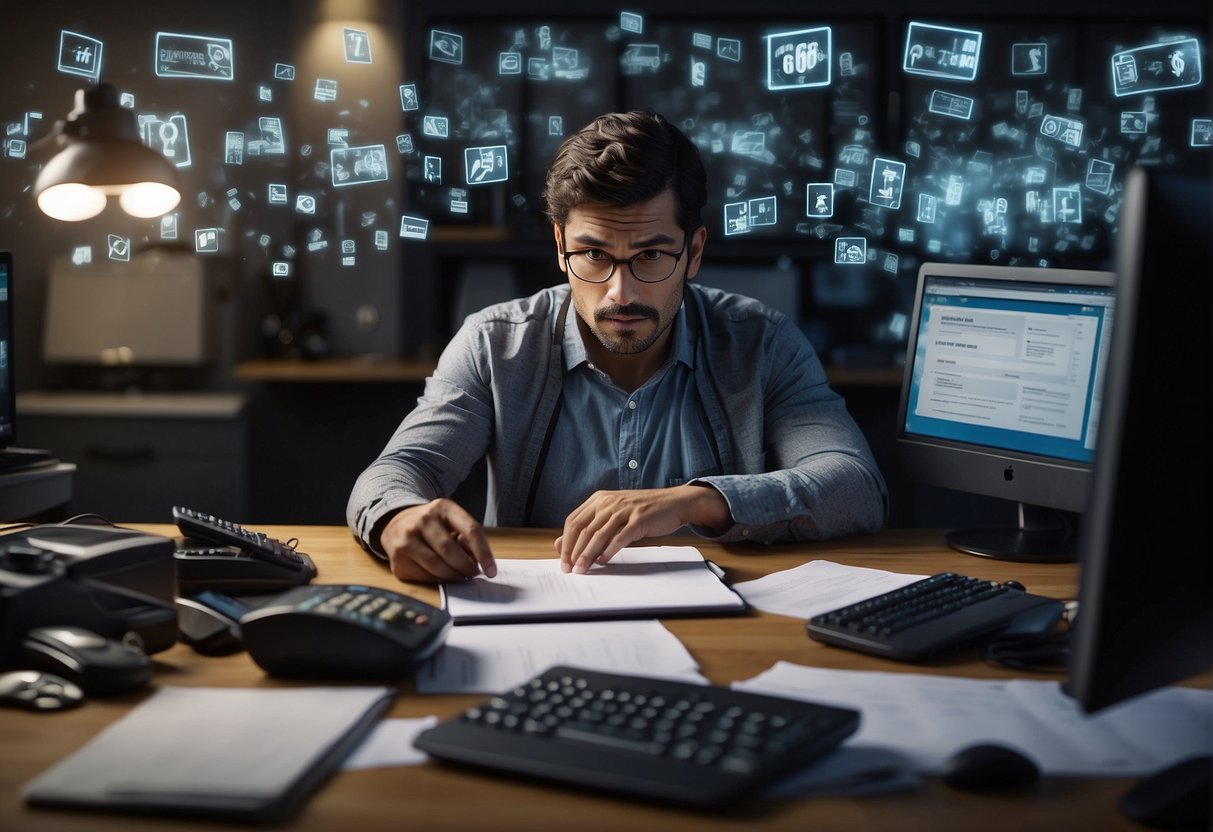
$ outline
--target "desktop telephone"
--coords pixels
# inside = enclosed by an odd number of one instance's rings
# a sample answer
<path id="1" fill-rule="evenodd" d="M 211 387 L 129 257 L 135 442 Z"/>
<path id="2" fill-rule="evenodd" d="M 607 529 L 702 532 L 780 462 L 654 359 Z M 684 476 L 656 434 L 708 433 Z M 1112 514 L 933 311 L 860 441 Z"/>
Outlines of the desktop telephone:
<path id="1" fill-rule="evenodd" d="M 174 553 L 179 593 L 185 595 L 198 590 L 211 589 L 232 593 L 255 592 L 276 592 L 308 583 L 317 576 L 317 569 L 309 556 L 276 539 L 204 513 L 175 506 L 172 510 L 175 523 L 186 538 Z"/>
<path id="2" fill-rule="evenodd" d="M 271 675 L 291 678 L 394 679 L 406 676 L 441 647 L 452 624 L 448 613 L 418 600 L 384 589 L 359 585 L 312 585 L 293 588 L 275 596 L 254 601 L 206 591 L 180 599 L 183 638 L 203 653 L 229 652 L 243 644 L 255 662 Z"/>

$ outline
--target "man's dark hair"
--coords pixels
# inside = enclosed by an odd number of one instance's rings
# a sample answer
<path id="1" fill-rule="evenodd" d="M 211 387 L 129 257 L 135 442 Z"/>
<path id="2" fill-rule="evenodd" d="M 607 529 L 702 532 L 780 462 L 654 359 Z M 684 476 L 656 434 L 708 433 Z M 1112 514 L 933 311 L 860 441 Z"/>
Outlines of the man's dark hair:
<path id="1" fill-rule="evenodd" d="M 684 230 L 691 231 L 702 225 L 701 211 L 706 202 L 706 173 L 697 148 L 681 131 L 660 115 L 652 112 L 635 111 L 601 115 L 562 143 L 549 168 L 543 193 L 548 217 L 563 229 L 571 208 L 590 203 L 629 206 L 652 199 L 667 190 L 672 190 L 676 204 L 677 221 Z"/>

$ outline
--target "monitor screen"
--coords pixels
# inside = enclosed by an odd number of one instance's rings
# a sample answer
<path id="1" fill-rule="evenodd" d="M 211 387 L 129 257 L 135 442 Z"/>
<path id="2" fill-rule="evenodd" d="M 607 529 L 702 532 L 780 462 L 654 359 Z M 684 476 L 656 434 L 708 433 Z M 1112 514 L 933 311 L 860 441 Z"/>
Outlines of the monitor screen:
<path id="1" fill-rule="evenodd" d="M 1085 506 L 1095 445 L 1103 377 L 1114 314 L 1113 274 L 1104 272 L 928 263 L 920 268 L 910 329 L 898 424 L 899 447 L 912 477 L 925 483 L 1019 502 L 1020 528 L 958 531 L 949 535 L 950 544 L 969 553 L 1020 560 L 1068 559 L 1069 523 L 1045 510 L 1081 511 Z"/>
<path id="2" fill-rule="evenodd" d="M 0 447 L 12 445 L 15 437 L 15 369 L 12 362 L 13 323 L 11 305 L 11 298 L 13 271 L 13 258 L 9 251 L 0 251 Z"/>
<path id="3" fill-rule="evenodd" d="M 1128 177 L 1117 259 L 1118 319 L 1111 345 L 1090 505 L 1083 516 L 1078 549 L 1081 572 L 1078 612 L 1072 635 L 1068 690 L 1085 709 L 1091 712 L 1213 666 L 1213 424 L 1213 294 L 1209 272 L 1213 256 L 1213 189 L 1208 178 L 1182 177 L 1138 169 Z"/>

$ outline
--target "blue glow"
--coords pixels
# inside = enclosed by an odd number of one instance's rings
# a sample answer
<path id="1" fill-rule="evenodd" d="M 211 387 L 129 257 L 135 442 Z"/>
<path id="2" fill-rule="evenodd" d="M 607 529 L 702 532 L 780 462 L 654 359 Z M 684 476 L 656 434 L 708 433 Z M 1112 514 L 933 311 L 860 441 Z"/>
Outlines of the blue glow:
<path id="1" fill-rule="evenodd" d="M 1012 44 L 1011 59 L 1011 75 L 1016 76 L 1042 76 L 1048 74 L 1048 44 L 1044 42 L 1030 42 Z"/>
<path id="2" fill-rule="evenodd" d="M 284 205 L 288 203 L 288 190 L 286 185 L 281 183 L 269 183 L 267 187 L 267 203 L 275 205 Z"/>
<path id="3" fill-rule="evenodd" d="M 724 236 L 730 236 L 747 233 L 751 230 L 749 219 L 749 207 L 747 202 L 739 202 L 735 203 L 728 203 L 723 206 L 724 216 Z"/>
<path id="4" fill-rule="evenodd" d="M 442 159 L 438 156 L 426 155 L 423 160 L 424 174 L 424 181 L 437 184 L 442 183 Z"/>
<path id="5" fill-rule="evenodd" d="M 962 81 L 973 81 L 977 77 L 982 37 L 982 31 L 942 26 L 911 21 L 908 26 L 903 58 L 903 69 L 906 73 Z"/>
<path id="6" fill-rule="evenodd" d="M 1040 134 L 1072 147 L 1080 147 L 1082 143 L 1082 137 L 1085 125 L 1081 121 L 1061 116 L 1051 115 L 1045 115 L 1040 125 Z"/>
<path id="7" fill-rule="evenodd" d="M 330 159 L 332 183 L 333 187 L 341 187 L 388 180 L 385 145 L 380 144 L 356 147 L 334 148 L 330 153 Z"/>
<path id="8" fill-rule="evenodd" d="M 867 239 L 863 237 L 840 237 L 835 240 L 834 247 L 834 263 L 842 265 L 861 265 L 867 262 Z"/>
<path id="9" fill-rule="evenodd" d="M 144 144 L 161 153 L 178 168 L 185 168 L 191 166 L 192 160 L 190 148 L 188 124 L 185 114 L 176 113 L 163 120 L 154 115 L 141 115 L 137 118 Z"/>
<path id="10" fill-rule="evenodd" d="M 751 228 L 762 226 L 773 226 L 777 224 L 777 201 L 775 195 L 748 200 L 748 204 Z"/>
<path id="11" fill-rule="evenodd" d="M 486 184 L 505 181 L 508 177 L 508 151 L 505 145 L 486 146 L 466 148 L 464 152 L 465 172 L 465 182 L 469 185 Z"/>
<path id="12" fill-rule="evenodd" d="M 1082 223 L 1082 201 L 1081 194 L 1078 188 L 1053 187 L 1053 217 L 1055 222 L 1062 223 Z"/>
<path id="13" fill-rule="evenodd" d="M 183 77 L 225 81 L 234 81 L 234 56 L 232 40 L 213 36 L 158 32 L 155 41 L 154 71 L 158 77 Z"/>
<path id="14" fill-rule="evenodd" d="M 661 65 L 662 59 L 659 44 L 629 44 L 620 59 L 621 71 L 626 75 L 634 75 L 647 72 L 655 73 Z"/>
<path id="15" fill-rule="evenodd" d="M 243 161 L 245 136 L 243 132 L 233 131 L 227 131 L 225 135 L 225 164 L 232 165 L 242 165 Z"/>
<path id="16" fill-rule="evenodd" d="M 427 136 L 438 138 L 447 138 L 449 134 L 449 123 L 447 118 L 438 116 L 427 115 L 423 116 L 422 127 L 422 133 Z"/>
<path id="17" fill-rule="evenodd" d="M 741 62 L 742 45 L 740 40 L 732 38 L 718 38 L 717 41 L 716 51 L 717 57 L 734 62 Z"/>
<path id="18" fill-rule="evenodd" d="M 1115 168 L 1113 163 L 1097 159 L 1090 159 L 1088 165 L 1085 181 L 1085 186 L 1090 190 L 1107 196 L 1111 189 L 1113 173 Z"/>
<path id="19" fill-rule="evenodd" d="M 967 121 L 971 119 L 975 103 L 974 99 L 937 89 L 932 92 L 928 107 L 929 112 L 936 114 Z"/>
<path id="20" fill-rule="evenodd" d="M 329 79 L 317 78 L 313 96 L 315 100 L 323 102 L 336 101 L 338 90 L 338 82 L 333 79 Z"/>
<path id="21" fill-rule="evenodd" d="M 918 202 L 917 221 L 926 224 L 933 224 L 936 218 L 937 200 L 936 196 L 920 192 Z"/>
<path id="22" fill-rule="evenodd" d="M 831 84 L 832 42 L 832 28 L 827 26 L 772 34 L 765 37 L 767 49 L 767 89 L 774 90 L 823 87 Z"/>
<path id="23" fill-rule="evenodd" d="M 869 198 L 870 203 L 879 207 L 895 210 L 900 208 L 905 179 L 906 167 L 905 163 L 894 160 L 877 157 L 873 160 Z"/>
<path id="24" fill-rule="evenodd" d="M 276 63 L 274 69 L 274 78 L 277 80 L 291 81 L 295 80 L 296 71 L 294 65 L 282 63 Z"/>
<path id="25" fill-rule="evenodd" d="M 630 12 L 620 12 L 620 31 L 638 34 L 644 33 L 644 17 L 642 14 Z"/>
<path id="26" fill-rule="evenodd" d="M 115 234 L 107 234 L 107 247 L 108 257 L 110 260 L 126 262 L 130 260 L 131 248 L 131 242 L 129 237 Z"/>
<path id="27" fill-rule="evenodd" d="M 60 72 L 82 76 L 96 80 L 100 77 L 104 45 L 102 41 L 85 35 L 61 29 L 57 67 Z"/>
<path id="28" fill-rule="evenodd" d="M 309 194 L 297 194 L 295 204 L 296 212 L 300 214 L 310 215 L 316 213 L 316 196 Z"/>
<path id="29" fill-rule="evenodd" d="M 834 184 L 826 182 L 824 183 L 818 182 L 806 184 L 806 216 L 817 218 L 827 218 L 833 216 L 834 208 Z"/>
<path id="30" fill-rule="evenodd" d="M 355 63 L 368 64 L 372 63 L 370 39 L 368 32 L 356 29 L 347 28 L 343 30 L 343 36 L 345 59 L 347 63 Z"/>
<path id="31" fill-rule="evenodd" d="M 415 111 L 419 109 L 420 103 L 415 82 L 399 85 L 399 92 L 402 111 Z"/>
<path id="32" fill-rule="evenodd" d="M 1207 118 L 1194 118 L 1191 122 L 1191 126 L 1189 142 L 1189 146 L 1194 147 L 1208 147 L 1213 146 L 1213 119 Z"/>
<path id="33" fill-rule="evenodd" d="M 461 65 L 463 61 L 464 48 L 462 35 L 434 29 L 430 31 L 429 46 L 429 58 L 434 61 L 451 64 Z"/>
<path id="34" fill-rule="evenodd" d="M 1200 45 L 1196 38 L 1187 38 L 1182 40 L 1161 42 L 1138 47 L 1114 53 L 1111 59 L 1112 92 L 1116 97 L 1179 89 L 1196 86 L 1202 84 L 1201 53 Z"/>
<path id="35" fill-rule="evenodd" d="M 509 51 L 499 53 L 498 60 L 498 75 L 520 75 L 522 71 L 522 57 L 521 53 L 513 51 Z"/>

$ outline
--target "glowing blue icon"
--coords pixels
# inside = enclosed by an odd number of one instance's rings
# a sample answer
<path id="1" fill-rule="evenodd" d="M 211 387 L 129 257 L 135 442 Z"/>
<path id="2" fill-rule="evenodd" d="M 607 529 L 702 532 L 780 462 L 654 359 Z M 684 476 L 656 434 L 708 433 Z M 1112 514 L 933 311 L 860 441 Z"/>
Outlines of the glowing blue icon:
<path id="1" fill-rule="evenodd" d="M 388 177 L 385 146 L 381 144 L 367 146 L 336 148 L 330 151 L 331 180 L 334 187 L 342 187 L 373 182 L 386 181 Z"/>
<path id="2" fill-rule="evenodd" d="M 716 51 L 717 57 L 734 62 L 741 62 L 741 40 L 730 38 L 718 38 Z"/>
<path id="3" fill-rule="evenodd" d="M 377 250 L 382 251 L 386 251 L 389 244 L 389 237 L 387 231 L 379 229 L 374 232 L 374 244 Z"/>
<path id="4" fill-rule="evenodd" d="M 834 264 L 849 265 L 860 265 L 867 262 L 867 239 L 863 237 L 840 237 L 835 240 L 834 247 Z"/>
<path id="5" fill-rule="evenodd" d="M 131 251 L 130 238 L 110 233 L 107 237 L 107 249 L 109 259 L 117 261 L 129 261 Z"/>
<path id="6" fill-rule="evenodd" d="M 836 188 L 844 189 L 855 187 L 857 179 L 855 171 L 847 168 L 836 168 L 833 181 Z"/>
<path id="7" fill-rule="evenodd" d="M 979 31 L 914 22 L 908 24 L 903 60 L 903 69 L 906 73 L 964 81 L 973 81 L 977 76 L 983 33 Z"/>
<path id="8" fill-rule="evenodd" d="M 564 134 L 563 127 L 563 116 L 555 115 L 553 116 L 549 116 L 548 123 L 548 135 L 555 136 L 560 136 Z"/>
<path id="9" fill-rule="evenodd" d="M 419 98 L 415 82 L 399 85 L 399 92 L 402 111 L 415 111 L 419 109 Z"/>
<path id="10" fill-rule="evenodd" d="M 1110 192 L 1115 165 L 1113 163 L 1097 159 L 1090 159 L 1086 173 L 1085 184 L 1088 189 L 1106 196 Z"/>
<path id="11" fill-rule="evenodd" d="M 178 236 L 178 230 L 179 214 L 176 212 L 164 215 L 160 219 L 160 235 L 162 240 L 176 240 Z"/>
<path id="12" fill-rule="evenodd" d="M 273 261 L 271 265 L 271 273 L 274 278 L 287 278 L 290 274 L 290 264 L 286 261 Z"/>
<path id="13" fill-rule="evenodd" d="M 510 51 L 499 53 L 498 62 L 498 73 L 501 75 L 517 75 L 522 73 L 522 55 L 518 52 Z"/>
<path id="14" fill-rule="evenodd" d="M 354 266 L 356 263 L 356 241 L 351 239 L 341 240 L 341 266 Z"/>
<path id="15" fill-rule="evenodd" d="M 1120 132 L 1123 134 L 1146 134 L 1148 125 L 1148 118 L 1147 113 L 1140 111 L 1123 111 L 1120 115 Z"/>
<path id="16" fill-rule="evenodd" d="M 768 196 L 748 200 L 749 223 L 751 228 L 762 226 L 772 226 L 777 224 L 777 202 L 775 196 Z"/>
<path id="17" fill-rule="evenodd" d="M 854 65 L 854 59 L 851 52 L 840 53 L 839 60 L 840 75 L 843 77 L 849 77 L 855 74 Z"/>
<path id="18" fill-rule="evenodd" d="M 433 116 L 428 115 L 423 117 L 422 129 L 423 134 L 429 136 L 437 138 L 447 138 L 449 134 L 449 123 L 447 117 Z"/>
<path id="19" fill-rule="evenodd" d="M 156 36 L 154 70 L 158 77 L 185 77 L 227 81 L 234 80 L 234 60 L 232 40 L 224 38 L 163 32 L 158 32 Z"/>
<path id="20" fill-rule="evenodd" d="M 1053 192 L 1053 214 L 1055 222 L 1064 223 L 1082 223 L 1082 210 L 1081 195 L 1078 188 L 1068 188 L 1054 187 Z"/>
<path id="21" fill-rule="evenodd" d="M 436 30 L 430 31 L 429 48 L 429 56 L 431 60 L 452 64 L 463 64 L 463 37 L 458 34 Z"/>
<path id="22" fill-rule="evenodd" d="M 428 235 L 429 220 L 424 218 L 406 215 L 402 215 L 400 224 L 399 237 L 406 238 L 425 240 Z"/>
<path id="23" fill-rule="evenodd" d="M 933 195 L 924 193 L 920 193 L 918 198 L 917 221 L 926 224 L 932 224 L 936 221 L 937 197 Z"/>
<path id="24" fill-rule="evenodd" d="M 426 155 L 423 161 L 423 171 L 424 181 L 432 183 L 442 183 L 442 157 Z"/>
<path id="25" fill-rule="evenodd" d="M 932 113 L 962 120 L 971 120 L 975 103 L 974 99 L 937 89 L 933 91 L 929 103 L 928 110 Z"/>
<path id="26" fill-rule="evenodd" d="M 867 164 L 869 151 L 863 144 L 852 143 L 844 146 L 840 151 L 838 157 L 838 163 L 845 165 L 863 166 Z"/>
<path id="27" fill-rule="evenodd" d="M 163 155 L 178 168 L 189 167 L 192 163 L 189 141 L 187 120 L 185 114 L 175 114 L 162 120 L 155 116 L 139 116 L 143 142 Z"/>
<path id="28" fill-rule="evenodd" d="M 527 61 L 527 77 L 534 80 L 545 81 L 549 80 L 550 76 L 550 63 L 546 58 L 538 57 L 530 57 Z"/>
<path id="29" fill-rule="evenodd" d="M 464 152 L 465 168 L 465 181 L 468 185 L 483 184 L 505 181 L 508 177 L 508 154 L 506 146 L 502 145 L 466 148 Z"/>
<path id="30" fill-rule="evenodd" d="M 284 155 L 286 151 L 284 135 L 281 119 L 277 117 L 259 117 L 258 124 L 261 136 L 259 141 L 250 143 L 256 147 L 250 147 L 249 154 Z"/>
<path id="31" fill-rule="evenodd" d="M 333 146 L 338 146 L 343 147 L 348 146 L 349 128 L 328 128 L 326 135 L 328 145 Z"/>
<path id="32" fill-rule="evenodd" d="M 945 195 L 945 204 L 952 206 L 960 205 L 963 197 L 964 181 L 963 177 L 956 175 L 949 175 Z"/>
<path id="33" fill-rule="evenodd" d="M 280 183 L 269 183 L 267 187 L 267 204 L 287 204 L 288 200 L 288 194 L 287 185 Z"/>
<path id="34" fill-rule="evenodd" d="M 1190 142 L 1189 143 L 1191 147 L 1208 147 L 1213 146 L 1213 119 L 1205 118 L 1195 118 L 1191 120 Z"/>
<path id="35" fill-rule="evenodd" d="M 651 72 L 655 73 L 661 64 L 661 56 L 659 44 L 629 44 L 620 60 L 622 70 L 624 74 L 633 75 L 645 72 Z"/>
<path id="36" fill-rule="evenodd" d="M 749 207 L 747 202 L 736 202 L 723 205 L 724 217 L 724 236 L 730 236 L 747 233 L 751 230 L 749 220 Z"/>
<path id="37" fill-rule="evenodd" d="M 370 40 L 368 32 L 362 30 L 343 28 L 345 59 L 347 63 L 372 63 Z"/>
<path id="38" fill-rule="evenodd" d="M 315 196 L 308 194 L 298 194 L 295 203 L 296 212 L 300 214 L 312 215 L 316 213 L 317 204 Z"/>
<path id="39" fill-rule="evenodd" d="M 1053 115 L 1045 115 L 1041 123 L 1040 131 L 1042 135 L 1072 147 L 1081 147 L 1084 126 L 1083 122 L 1074 119 Z"/>
<path id="40" fill-rule="evenodd" d="M 1048 44 L 1044 42 L 1031 42 L 1029 43 L 1016 43 L 1012 45 L 1011 60 L 1011 75 L 1016 76 L 1035 76 L 1046 75 L 1048 71 Z"/>
<path id="41" fill-rule="evenodd" d="M 232 165 L 243 165 L 244 143 L 244 133 L 235 131 L 227 131 L 225 135 L 225 164 Z"/>
<path id="42" fill-rule="evenodd" d="M 79 266 L 88 264 L 92 262 L 92 247 L 87 245 L 77 246 L 73 249 L 71 256 L 71 261 L 74 265 Z"/>
<path id="43" fill-rule="evenodd" d="M 711 50 L 712 44 L 712 35 L 705 33 L 692 33 L 692 47 L 697 48 Z"/>
<path id="44" fill-rule="evenodd" d="M 5 141 L 5 155 L 10 158 L 19 159 L 24 159 L 27 151 L 27 142 L 23 139 L 12 138 Z"/>
<path id="45" fill-rule="evenodd" d="M 414 152 L 414 143 L 411 134 L 400 134 L 396 136 L 396 144 L 398 152 L 402 154 L 408 154 Z"/>
<path id="46" fill-rule="evenodd" d="M 1111 69 L 1113 94 L 1117 97 L 1198 86 L 1202 83 L 1201 52 L 1200 42 L 1194 38 L 1151 44 L 1117 52 L 1111 57 Z"/>
<path id="47" fill-rule="evenodd" d="M 551 61 L 552 72 L 555 77 L 572 80 L 584 79 L 588 73 L 587 69 L 579 67 L 579 50 L 565 47 L 553 47 Z"/>
<path id="48" fill-rule="evenodd" d="M 273 99 L 273 92 L 271 87 L 264 85 L 258 85 L 258 97 L 261 102 L 272 103 Z"/>
<path id="49" fill-rule="evenodd" d="M 692 58 L 690 65 L 690 82 L 692 87 L 703 87 L 706 85 L 707 65 L 705 61 Z"/>
<path id="50" fill-rule="evenodd" d="M 822 87 L 831 84 L 832 40 L 832 27 L 819 27 L 795 31 L 777 33 L 766 36 L 767 52 L 767 89 L 773 90 Z"/>
<path id="51" fill-rule="evenodd" d="M 834 184 L 828 183 L 807 183 L 806 188 L 806 216 L 818 218 L 832 217 L 834 209 Z"/>
<path id="52" fill-rule="evenodd" d="M 102 61 L 103 43 L 95 38 L 61 29 L 57 71 L 89 78 L 96 80 L 100 76 Z"/>
<path id="53" fill-rule="evenodd" d="M 317 78 L 313 96 L 315 100 L 324 102 L 335 101 L 337 97 L 338 87 L 338 82 L 333 79 L 329 79 Z"/>
<path id="54" fill-rule="evenodd" d="M 883 262 L 883 267 L 884 271 L 893 274 L 897 273 L 899 265 L 899 256 L 894 253 L 886 253 Z"/>
<path id="55" fill-rule="evenodd" d="M 215 253 L 219 251 L 219 230 L 216 228 L 203 228 L 195 230 L 195 251 L 198 253 Z"/>
<path id="56" fill-rule="evenodd" d="M 294 65 L 282 63 L 276 63 L 274 69 L 274 76 L 275 80 L 294 81 L 296 72 Z"/>
<path id="57" fill-rule="evenodd" d="M 738 130 L 733 135 L 730 149 L 733 154 L 762 158 L 766 151 L 765 143 L 766 135 L 760 131 L 744 131 Z"/>
<path id="58" fill-rule="evenodd" d="M 873 160 L 869 198 L 869 202 L 874 205 L 890 209 L 899 209 L 901 201 L 906 169 L 905 163 L 894 160 L 877 157 Z"/>
<path id="59" fill-rule="evenodd" d="M 620 29 L 621 31 L 639 34 L 643 33 L 644 25 L 644 20 L 643 15 L 631 12 L 620 12 Z"/>
<path id="60" fill-rule="evenodd" d="M 449 209 L 452 213 L 459 214 L 467 214 L 469 210 L 468 195 L 465 189 L 452 188 L 449 193 Z"/>

